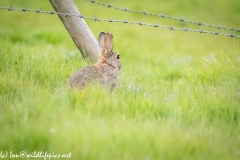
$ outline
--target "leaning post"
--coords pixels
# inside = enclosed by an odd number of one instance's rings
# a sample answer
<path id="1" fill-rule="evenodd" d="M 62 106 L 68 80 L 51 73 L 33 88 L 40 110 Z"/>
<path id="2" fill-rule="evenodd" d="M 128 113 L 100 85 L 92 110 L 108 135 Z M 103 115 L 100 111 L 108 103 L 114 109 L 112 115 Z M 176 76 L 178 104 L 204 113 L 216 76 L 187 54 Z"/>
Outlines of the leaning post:
<path id="1" fill-rule="evenodd" d="M 60 15 L 58 14 L 59 17 L 70 35 L 72 39 L 80 51 L 83 57 L 86 58 L 90 56 L 94 62 L 97 62 L 99 56 L 100 50 L 98 43 L 93 34 L 86 23 L 84 19 L 79 17 L 69 16 Z M 74 0 L 50 0 L 50 2 L 56 12 L 57 12 L 80 15 L 80 13 L 73 1 Z"/>

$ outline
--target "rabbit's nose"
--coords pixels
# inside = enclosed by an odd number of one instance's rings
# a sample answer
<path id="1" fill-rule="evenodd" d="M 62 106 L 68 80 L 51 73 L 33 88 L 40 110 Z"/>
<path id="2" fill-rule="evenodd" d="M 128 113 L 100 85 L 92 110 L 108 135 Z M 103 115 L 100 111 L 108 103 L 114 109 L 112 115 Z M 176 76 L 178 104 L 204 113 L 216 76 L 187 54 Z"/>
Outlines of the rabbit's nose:
<path id="1" fill-rule="evenodd" d="M 119 68 L 120 71 L 122 67 L 122 66 L 120 63 Z"/>

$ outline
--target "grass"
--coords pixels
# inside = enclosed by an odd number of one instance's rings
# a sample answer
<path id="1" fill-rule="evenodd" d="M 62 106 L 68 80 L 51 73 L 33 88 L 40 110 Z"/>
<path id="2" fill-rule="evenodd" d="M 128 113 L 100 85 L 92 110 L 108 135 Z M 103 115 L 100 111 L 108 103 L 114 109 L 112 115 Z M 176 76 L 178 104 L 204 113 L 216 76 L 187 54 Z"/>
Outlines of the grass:
<path id="1" fill-rule="evenodd" d="M 0 10 L 1 25 L 0 32 L 0 135 L 0 158 L 6 151 L 18 154 L 22 151 L 29 153 L 37 151 L 59 154 L 66 154 L 71 153 L 71 158 L 61 158 L 66 159 L 104 160 L 109 159 L 119 160 L 125 159 L 148 160 L 181 159 L 185 160 L 200 159 L 236 160 L 240 158 L 240 52 L 239 39 L 227 37 L 195 33 L 186 33 L 178 31 L 172 32 L 168 30 L 148 27 L 110 23 L 86 21 L 96 38 L 101 31 L 108 31 L 113 33 L 115 40 L 115 50 L 121 54 L 122 67 L 118 89 L 112 94 L 97 86 L 88 86 L 84 91 L 69 90 L 66 84 L 67 80 L 72 73 L 82 67 L 88 65 L 88 62 L 84 61 L 58 17 L 54 15 L 15 12 L 11 13 L 5 10 Z M 207 23 L 239 28 L 239 15 L 240 7 L 236 0 L 230 0 L 226 2 L 196 0 L 190 1 L 162 1 L 152 0 L 147 2 L 131 1 L 118 1 L 110 3 L 117 6 L 154 12 L 160 12 L 177 17 L 182 17 Z M 118 11 L 79 1 L 75 2 L 82 13 L 93 17 L 123 19 L 183 27 L 200 28 L 199 26 L 183 24 L 153 17 Z M 24 7 L 34 9 L 53 10 L 49 2 L 34 2 L 27 0 L 17 1 L 1 0 L 0 6 Z M 103 0 L 106 4 L 110 2 Z M 7 159 L 11 159 L 8 154 Z"/>

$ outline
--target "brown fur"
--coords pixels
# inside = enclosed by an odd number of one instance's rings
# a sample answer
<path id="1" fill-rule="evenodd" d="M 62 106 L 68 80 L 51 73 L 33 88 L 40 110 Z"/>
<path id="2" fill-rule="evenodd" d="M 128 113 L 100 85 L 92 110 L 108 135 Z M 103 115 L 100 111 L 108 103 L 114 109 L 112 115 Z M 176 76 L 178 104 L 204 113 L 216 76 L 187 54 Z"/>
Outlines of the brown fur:
<path id="1" fill-rule="evenodd" d="M 68 82 L 71 87 L 78 87 L 82 89 L 89 83 L 92 81 L 99 83 L 113 90 L 116 88 L 118 80 L 118 72 L 121 68 L 121 64 L 118 53 L 112 51 L 113 49 L 113 37 L 111 33 L 107 33 L 101 32 L 99 35 L 99 46 L 101 49 L 101 54 L 97 63 L 91 66 L 87 66 L 75 72 L 70 78 Z"/>

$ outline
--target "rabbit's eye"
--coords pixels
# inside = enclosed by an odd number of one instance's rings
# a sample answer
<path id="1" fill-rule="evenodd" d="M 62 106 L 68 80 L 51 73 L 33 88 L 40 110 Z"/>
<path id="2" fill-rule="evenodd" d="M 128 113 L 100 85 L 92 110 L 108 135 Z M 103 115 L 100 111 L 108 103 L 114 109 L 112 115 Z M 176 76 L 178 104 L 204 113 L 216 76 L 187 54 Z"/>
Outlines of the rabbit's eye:
<path id="1" fill-rule="evenodd" d="M 117 58 L 118 59 L 120 59 L 120 55 L 118 53 Z"/>

